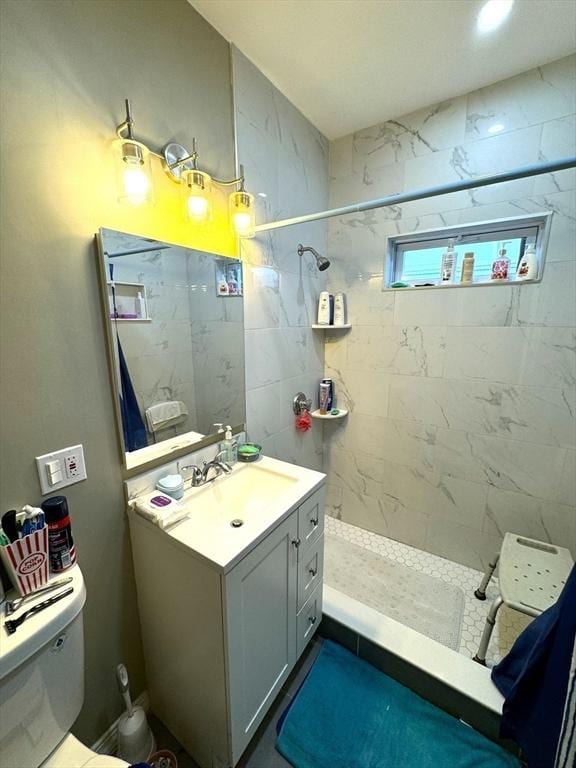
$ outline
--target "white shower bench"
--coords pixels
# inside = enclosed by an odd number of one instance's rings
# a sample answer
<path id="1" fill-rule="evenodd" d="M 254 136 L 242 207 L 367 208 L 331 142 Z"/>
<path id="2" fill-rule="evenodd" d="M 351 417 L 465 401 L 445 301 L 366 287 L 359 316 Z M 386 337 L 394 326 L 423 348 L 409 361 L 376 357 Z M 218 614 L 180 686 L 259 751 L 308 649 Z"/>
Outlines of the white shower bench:
<path id="1" fill-rule="evenodd" d="M 503 604 L 517 611 L 533 617 L 537 616 L 556 602 L 573 566 L 573 559 L 568 549 L 506 532 L 500 552 L 489 565 L 475 594 L 478 600 L 486 600 L 486 589 L 498 564 L 499 564 L 499 595 L 495 598 L 489 611 L 477 654 L 473 657 L 475 662 L 486 665 L 486 654 L 498 611 Z"/>

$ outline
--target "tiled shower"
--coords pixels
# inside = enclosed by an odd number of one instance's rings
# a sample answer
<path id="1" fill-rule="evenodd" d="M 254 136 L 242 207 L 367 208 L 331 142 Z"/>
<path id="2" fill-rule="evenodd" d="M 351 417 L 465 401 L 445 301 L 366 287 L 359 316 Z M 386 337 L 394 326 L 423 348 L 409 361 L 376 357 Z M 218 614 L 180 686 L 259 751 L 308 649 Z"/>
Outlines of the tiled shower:
<path id="1" fill-rule="evenodd" d="M 412 549 L 414 562 L 455 564 L 466 571 L 471 585 L 500 546 L 505 531 L 570 546 L 576 555 L 576 363 L 576 306 L 572 300 L 576 277 L 576 173 L 570 170 L 265 232 L 242 247 L 246 268 L 247 427 L 251 438 L 262 442 L 268 454 L 327 472 L 328 513 L 343 524 L 331 534 L 354 540 L 354 529 L 366 532 L 374 548 L 390 558 L 396 541 Z M 237 135 L 250 187 L 265 193 L 258 197 L 259 221 L 268 222 L 568 156 L 576 152 L 575 56 L 563 59 L 480 90 L 358 132 L 328 143 L 246 58 L 234 50 Z M 553 217 L 542 282 L 535 284 L 417 291 L 383 290 L 387 236 L 552 210 Z M 334 379 L 339 406 L 349 409 L 348 417 L 301 434 L 294 429 L 291 399 L 300 390 L 315 398 L 321 376 Z M 347 293 L 351 330 L 329 333 L 312 330 L 320 290 Z M 477 644 L 487 606 L 470 604 L 459 650 L 468 653 Z M 506 651 L 524 621 L 506 615 L 490 659 Z M 321 273 L 295 253 L 299 243 L 311 245 L 331 260 L 331 268 Z"/>

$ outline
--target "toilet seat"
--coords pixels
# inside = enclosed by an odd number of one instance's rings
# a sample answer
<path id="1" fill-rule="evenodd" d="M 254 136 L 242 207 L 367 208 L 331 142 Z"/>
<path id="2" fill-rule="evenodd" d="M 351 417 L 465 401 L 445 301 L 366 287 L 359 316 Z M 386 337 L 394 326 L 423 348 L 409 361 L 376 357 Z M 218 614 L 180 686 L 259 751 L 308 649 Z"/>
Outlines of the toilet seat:
<path id="1" fill-rule="evenodd" d="M 128 768 L 129 764 L 123 760 L 109 755 L 98 754 L 83 744 L 71 734 L 67 734 L 57 747 L 50 755 L 38 768 Z"/>

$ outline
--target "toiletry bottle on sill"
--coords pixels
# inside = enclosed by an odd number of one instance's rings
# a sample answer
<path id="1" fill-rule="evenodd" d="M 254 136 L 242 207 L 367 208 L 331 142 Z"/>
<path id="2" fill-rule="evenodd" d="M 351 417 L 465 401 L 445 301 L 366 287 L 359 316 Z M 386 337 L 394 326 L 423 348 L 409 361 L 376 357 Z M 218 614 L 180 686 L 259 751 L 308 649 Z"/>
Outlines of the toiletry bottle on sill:
<path id="1" fill-rule="evenodd" d="M 525 251 L 519 262 L 516 275 L 518 280 L 528 280 L 535 279 L 538 273 L 538 269 L 536 253 L 533 245 L 529 245 Z"/>
<path id="2" fill-rule="evenodd" d="M 495 281 L 502 280 L 507 280 L 509 275 L 510 261 L 506 254 L 507 252 L 505 248 L 499 250 L 498 258 L 492 263 L 491 280 Z"/>
<path id="3" fill-rule="evenodd" d="M 474 263 L 475 259 L 474 252 L 468 252 L 464 254 L 464 258 L 462 262 L 461 277 L 461 283 L 469 283 L 473 282 L 473 277 Z"/>
<path id="4" fill-rule="evenodd" d="M 442 257 L 441 270 L 441 285 L 449 284 L 453 282 L 456 266 L 456 254 L 454 250 L 454 241 L 450 240 L 447 249 Z"/>

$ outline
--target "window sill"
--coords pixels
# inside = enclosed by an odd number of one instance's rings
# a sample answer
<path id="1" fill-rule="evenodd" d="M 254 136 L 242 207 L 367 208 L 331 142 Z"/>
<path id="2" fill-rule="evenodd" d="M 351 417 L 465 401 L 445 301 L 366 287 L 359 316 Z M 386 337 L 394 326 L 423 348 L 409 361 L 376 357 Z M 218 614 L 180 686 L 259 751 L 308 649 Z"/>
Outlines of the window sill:
<path id="1" fill-rule="evenodd" d="M 397 292 L 416 291 L 437 290 L 442 291 L 451 289 L 466 288 L 464 289 L 477 288 L 512 286 L 535 284 L 540 283 L 542 278 L 540 277 L 534 279 L 518 280 L 512 280 L 490 281 L 474 283 L 452 283 L 445 285 L 414 286 L 400 287 L 383 287 L 382 292 Z"/>

